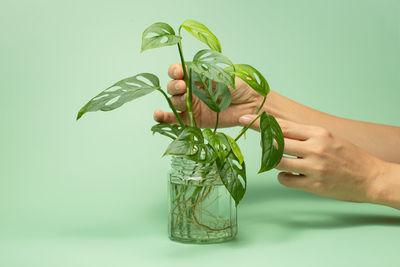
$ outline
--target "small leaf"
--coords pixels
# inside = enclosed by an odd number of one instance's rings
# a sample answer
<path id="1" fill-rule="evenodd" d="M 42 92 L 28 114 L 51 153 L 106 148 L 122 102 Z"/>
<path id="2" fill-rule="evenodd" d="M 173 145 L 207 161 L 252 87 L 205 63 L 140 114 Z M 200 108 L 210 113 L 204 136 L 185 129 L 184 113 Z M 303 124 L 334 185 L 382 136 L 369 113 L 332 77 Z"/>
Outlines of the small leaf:
<path id="1" fill-rule="evenodd" d="M 214 161 L 216 156 L 211 146 L 207 144 L 204 144 L 204 138 L 200 129 L 196 127 L 186 127 L 181 133 L 168 147 L 164 154 L 164 155 L 172 155 L 181 156 L 199 163 L 206 163 Z"/>
<path id="2" fill-rule="evenodd" d="M 268 84 L 266 80 L 262 74 L 257 70 L 251 66 L 246 64 L 235 64 L 233 67 L 231 66 L 226 67 L 226 70 L 237 76 L 245 82 L 258 93 L 263 96 L 265 96 L 269 93 L 270 89 Z"/>
<path id="3" fill-rule="evenodd" d="M 218 132 L 214 134 L 211 130 L 212 129 L 205 128 L 207 129 L 203 129 L 203 135 L 204 137 L 214 149 L 217 154 L 218 154 L 221 161 L 224 161 L 225 159 L 229 154 L 232 150 L 232 152 L 238 160 L 241 165 L 244 160 L 244 158 L 241 152 L 239 147 L 234 139 L 230 136 L 224 133 L 220 132 Z"/>
<path id="4" fill-rule="evenodd" d="M 172 142 L 170 144 L 166 150 L 164 154 L 165 155 L 174 155 L 187 156 L 195 154 L 198 151 L 195 148 L 196 145 L 203 144 L 204 140 L 203 136 L 198 128 L 192 127 L 186 127 L 176 139 Z"/>
<path id="5" fill-rule="evenodd" d="M 211 139 L 214 134 L 213 134 L 212 130 L 208 128 L 204 128 L 203 131 L 203 136 L 206 140 L 210 142 Z"/>
<path id="6" fill-rule="evenodd" d="M 197 73 L 208 78 L 218 83 L 222 83 L 228 86 L 235 88 L 235 75 L 224 69 L 228 66 L 233 66 L 232 62 L 225 56 L 218 52 L 213 50 L 208 49 L 204 49 L 196 53 L 194 57 L 192 62 L 187 63 L 188 67 Z"/>
<path id="7" fill-rule="evenodd" d="M 142 41 L 141 52 L 150 49 L 162 47 L 167 46 L 171 46 L 177 44 L 182 38 L 176 35 L 172 27 L 165 23 L 161 22 L 157 22 L 146 28 L 142 35 Z"/>
<path id="8" fill-rule="evenodd" d="M 230 147 L 232 151 L 238 160 L 240 164 L 242 164 L 244 160 L 244 158 L 241 152 L 239 147 L 236 142 L 231 136 L 224 134 L 226 137 L 230 145 Z"/>
<path id="9" fill-rule="evenodd" d="M 193 93 L 212 110 L 216 112 L 220 112 L 225 109 L 230 105 L 231 101 L 231 94 L 229 88 L 225 84 L 221 83 L 216 83 L 215 89 L 213 89 L 213 84 L 212 80 L 211 80 L 206 77 L 201 75 L 190 69 L 189 71 L 190 75 L 190 79 L 192 86 Z M 199 88 L 196 84 L 201 83 L 203 88 Z"/>
<path id="10" fill-rule="evenodd" d="M 244 161 L 239 165 L 238 160 L 233 154 L 230 154 L 228 158 L 223 162 L 217 161 L 217 167 L 219 171 L 220 177 L 223 183 L 235 201 L 236 207 L 242 199 L 245 193 L 247 186 L 246 170 Z"/>
<path id="11" fill-rule="evenodd" d="M 229 142 L 227 138 L 223 133 L 219 133 L 219 132 L 214 134 L 211 130 L 207 128 L 203 130 L 203 134 L 204 138 L 208 141 L 208 144 L 212 147 L 220 161 L 223 162 L 230 151 L 231 150 Z"/>
<path id="12" fill-rule="evenodd" d="M 282 158 L 284 147 L 284 139 L 282 131 L 278 123 L 273 116 L 267 114 L 263 112 L 260 117 L 260 128 L 261 134 L 262 150 L 261 167 L 259 173 L 267 171 L 277 166 Z M 276 141 L 278 148 L 274 144 L 274 139 Z"/>
<path id="13" fill-rule="evenodd" d="M 186 30 L 193 36 L 210 47 L 211 49 L 216 51 L 221 52 L 221 46 L 219 41 L 215 35 L 204 25 L 201 23 L 194 20 L 185 20 L 180 27 L 179 32 L 182 27 Z"/>
<path id="14" fill-rule="evenodd" d="M 93 98 L 84 106 L 79 111 L 77 116 L 77 120 L 82 117 L 85 113 L 90 112 L 98 111 L 99 110 L 104 111 L 108 111 L 116 109 L 124 104 L 140 97 L 148 94 L 156 90 L 160 89 L 159 80 L 155 75 L 148 73 L 143 73 L 124 79 L 116 83 L 109 87 L 99 94 Z"/>
<path id="15" fill-rule="evenodd" d="M 165 136 L 172 138 L 174 141 L 177 137 L 182 131 L 183 129 L 179 126 L 175 124 L 172 124 L 160 123 L 155 125 L 151 128 L 151 132 L 152 130 L 153 134 L 158 133 Z"/>

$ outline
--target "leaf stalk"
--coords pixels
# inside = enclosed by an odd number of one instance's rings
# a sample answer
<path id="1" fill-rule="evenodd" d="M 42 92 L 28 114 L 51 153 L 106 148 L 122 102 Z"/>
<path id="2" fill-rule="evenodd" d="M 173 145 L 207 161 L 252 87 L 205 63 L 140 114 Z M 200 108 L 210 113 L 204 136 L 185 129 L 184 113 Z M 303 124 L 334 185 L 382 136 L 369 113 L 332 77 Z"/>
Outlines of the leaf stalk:
<path id="1" fill-rule="evenodd" d="M 214 130 L 214 135 L 216 132 L 218 127 L 219 119 L 219 112 L 217 112 L 216 121 L 216 122 Z"/>
<path id="2" fill-rule="evenodd" d="M 186 103 L 188 110 L 190 125 L 190 126 L 195 127 L 196 125 L 194 118 L 193 111 L 192 102 L 193 104 L 192 95 L 192 90 L 189 76 L 188 75 L 185 62 L 183 55 L 182 46 L 181 41 L 179 41 L 177 45 L 178 45 L 178 48 L 181 62 L 183 70 L 185 83 L 186 83 L 187 90 L 186 97 Z"/>
<path id="3" fill-rule="evenodd" d="M 245 127 L 243 127 L 241 131 L 240 131 L 238 136 L 235 138 L 235 142 L 236 141 L 248 130 L 261 115 L 260 113 L 250 124 Z"/>
<path id="4" fill-rule="evenodd" d="M 257 114 L 258 114 L 263 106 L 266 100 L 266 97 L 268 96 L 265 95 L 261 104 L 258 108 L 256 112 L 254 113 Z"/>
<path id="5" fill-rule="evenodd" d="M 169 105 L 169 106 L 173 112 L 180 125 L 180 126 L 184 128 L 185 126 L 185 125 L 182 120 L 174 106 L 167 94 L 161 89 L 159 88 L 160 89 L 156 89 L 161 92 L 166 99 Z"/>
<path id="6" fill-rule="evenodd" d="M 239 133 L 239 134 L 235 139 L 236 142 L 254 123 L 261 115 L 260 113 L 248 126 L 242 128 L 242 129 Z M 262 102 L 255 113 L 256 114 L 258 114 L 261 109 L 263 106 L 266 100 L 266 97 L 268 96 L 265 95 Z"/>

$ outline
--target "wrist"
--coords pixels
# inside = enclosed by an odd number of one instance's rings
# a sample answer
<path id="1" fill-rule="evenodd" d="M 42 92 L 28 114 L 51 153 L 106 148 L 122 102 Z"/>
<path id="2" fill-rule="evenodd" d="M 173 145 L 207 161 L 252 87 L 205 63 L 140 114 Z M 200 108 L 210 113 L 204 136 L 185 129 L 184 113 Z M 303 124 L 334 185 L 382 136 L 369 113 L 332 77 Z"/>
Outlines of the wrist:
<path id="1" fill-rule="evenodd" d="M 285 113 L 282 109 L 282 107 L 289 107 L 288 103 L 285 102 L 289 100 L 276 92 L 272 90 L 270 90 L 269 95 L 268 93 L 267 98 L 260 112 L 265 112 L 268 114 L 280 119 L 291 120 L 289 110 L 285 110 L 287 111 Z"/>
<path id="2" fill-rule="evenodd" d="M 400 165 L 398 164 L 388 162 L 380 160 L 379 161 L 378 167 L 374 181 L 371 185 L 372 188 L 370 197 L 371 203 L 383 205 L 395 208 L 400 210 Z"/>

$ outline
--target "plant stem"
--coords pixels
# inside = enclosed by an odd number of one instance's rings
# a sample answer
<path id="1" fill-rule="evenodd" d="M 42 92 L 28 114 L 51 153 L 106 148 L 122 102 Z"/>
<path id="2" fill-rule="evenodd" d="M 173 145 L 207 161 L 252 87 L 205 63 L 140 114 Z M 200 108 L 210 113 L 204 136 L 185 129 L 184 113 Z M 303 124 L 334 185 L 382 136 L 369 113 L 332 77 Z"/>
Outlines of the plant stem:
<path id="1" fill-rule="evenodd" d="M 192 102 L 192 90 L 189 76 L 188 75 L 185 62 L 183 55 L 182 46 L 181 42 L 179 41 L 177 45 L 178 45 L 178 48 L 181 62 L 183 70 L 184 75 L 184 79 L 186 84 L 187 90 L 188 88 L 186 95 L 186 103 L 188 110 L 189 118 L 190 122 L 190 126 L 194 127 L 195 126 L 196 126 L 193 113 Z"/>
<path id="2" fill-rule="evenodd" d="M 255 115 L 256 113 L 257 115 L 263 106 L 266 100 L 266 96 L 265 95 L 261 104 L 258 108 L 256 112 L 255 111 Z"/>
<path id="3" fill-rule="evenodd" d="M 241 130 L 239 134 L 235 139 L 236 142 L 254 123 L 261 115 L 260 113 L 252 122 Z"/>
<path id="4" fill-rule="evenodd" d="M 214 130 L 214 134 L 215 134 L 218 127 L 219 119 L 219 112 L 217 112 L 216 122 Z"/>
<path id="5" fill-rule="evenodd" d="M 181 127 L 185 127 L 185 126 L 182 120 L 174 106 L 167 94 L 161 89 L 156 89 L 159 91 L 163 94 L 167 101 L 169 105 L 169 106 L 172 110 L 179 123 Z"/>
<path id="6" fill-rule="evenodd" d="M 248 126 L 242 128 L 242 129 L 239 133 L 239 134 L 235 139 L 236 142 L 251 126 L 261 115 L 262 114 L 258 115 Z M 266 96 L 265 95 L 262 102 L 255 113 L 256 114 L 258 114 L 261 109 L 263 106 L 266 100 Z"/>

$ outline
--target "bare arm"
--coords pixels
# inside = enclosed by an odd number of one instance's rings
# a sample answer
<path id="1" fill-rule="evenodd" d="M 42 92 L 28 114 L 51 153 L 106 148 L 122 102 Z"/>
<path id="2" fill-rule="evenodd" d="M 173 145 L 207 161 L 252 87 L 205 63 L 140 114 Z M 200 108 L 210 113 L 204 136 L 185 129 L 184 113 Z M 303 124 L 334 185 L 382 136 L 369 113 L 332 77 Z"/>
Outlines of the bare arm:
<path id="1" fill-rule="evenodd" d="M 311 192 L 323 196 L 340 200 L 380 204 L 400 209 L 400 163 L 400 127 L 389 126 L 363 122 L 336 117 L 307 107 L 271 91 L 264 106 L 266 111 L 278 118 L 285 137 L 285 148 L 284 153 L 295 157 L 283 157 L 277 169 L 285 171 L 279 174 L 279 181 L 286 186 Z M 247 125 L 256 117 L 255 112 L 257 108 L 262 102 L 262 98 L 243 82 L 237 79 L 236 84 L 237 90 L 231 90 L 232 100 L 230 107 L 220 114 L 220 127 L 228 127 L 240 124 Z M 168 92 L 172 95 L 171 100 L 179 111 L 183 121 L 188 121 L 185 100 L 186 86 L 183 80 L 183 72 L 180 64 L 172 64 L 169 70 L 169 74 L 174 80 L 170 81 L 167 87 Z M 213 127 L 215 120 L 207 106 L 194 98 L 194 111 L 197 123 L 201 127 Z M 154 114 L 155 121 L 167 123 L 178 123 L 173 113 L 158 110 Z M 259 126 L 257 121 L 251 128 L 258 130 Z"/>
<path id="2" fill-rule="evenodd" d="M 363 202 L 384 205 L 400 209 L 400 164 L 388 162 L 374 156 L 357 146 L 321 127 L 306 125 L 284 120 L 278 119 L 285 138 L 284 156 L 276 168 L 283 171 L 278 176 L 279 182 L 286 186 L 310 192 L 322 196 L 339 200 L 355 202 Z M 242 117 L 240 121 L 243 125 L 247 125 L 257 116 L 252 114 Z M 259 120 L 250 127 L 259 131 Z M 290 157 L 285 155 L 295 156 Z"/>
<path id="3" fill-rule="evenodd" d="M 342 118 L 318 111 L 298 103 L 283 96 L 273 91 L 272 90 L 268 96 L 265 108 L 267 112 L 279 118 L 307 125 L 316 125 L 327 129 L 332 133 L 356 145 L 375 156 L 389 162 L 400 163 L 400 127 L 364 122 Z"/>

